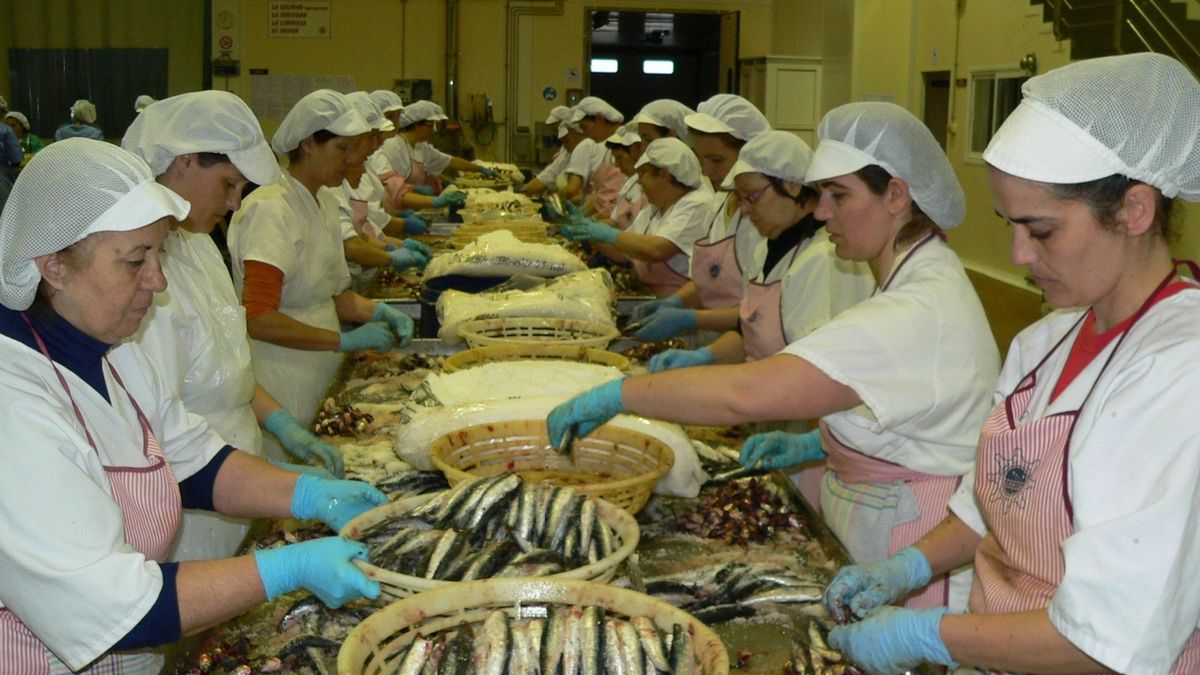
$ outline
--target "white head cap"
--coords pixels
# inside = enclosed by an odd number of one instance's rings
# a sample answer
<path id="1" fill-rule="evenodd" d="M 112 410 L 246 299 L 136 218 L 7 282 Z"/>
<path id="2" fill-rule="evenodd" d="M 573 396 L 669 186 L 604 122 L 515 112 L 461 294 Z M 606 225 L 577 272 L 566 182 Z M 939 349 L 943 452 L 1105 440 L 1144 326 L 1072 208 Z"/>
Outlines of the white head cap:
<path id="1" fill-rule="evenodd" d="M 377 105 L 383 114 L 401 110 L 405 107 L 399 95 L 392 91 L 380 89 L 372 91 L 369 95 L 374 103 Z"/>
<path id="2" fill-rule="evenodd" d="M 814 153 L 806 142 L 791 132 L 772 130 L 758 135 L 741 148 L 737 162 L 732 166 L 721 186 L 725 189 L 733 189 L 735 176 L 748 173 L 756 173 L 800 184 L 804 183 Z"/>
<path id="3" fill-rule="evenodd" d="M 548 125 L 553 124 L 560 124 L 570 119 L 572 115 L 572 108 L 563 105 L 559 105 L 554 107 L 550 110 L 544 123 Z"/>
<path id="4" fill-rule="evenodd" d="M 747 141 L 771 129 L 770 123 L 760 111 L 746 99 L 732 94 L 718 94 L 701 103 L 696 112 L 685 117 L 686 126 L 699 132 L 712 134 L 727 133 L 743 141 Z"/>
<path id="5" fill-rule="evenodd" d="M 291 109 L 274 135 L 272 141 L 272 147 L 277 153 L 285 154 L 297 148 L 302 141 L 318 131 L 325 130 L 340 136 L 355 136 L 370 132 L 370 126 L 362 115 L 350 106 L 343 94 L 329 89 L 319 89 L 301 98 Z"/>
<path id="6" fill-rule="evenodd" d="M 278 164 L 253 113 L 244 101 L 232 93 L 216 90 L 183 94 L 158 101 L 134 119 L 122 140 L 122 147 L 146 161 L 155 177 L 164 173 L 176 157 L 192 153 L 206 152 L 226 155 L 248 181 L 261 185 L 274 183 L 280 176 Z"/>
<path id="7" fill-rule="evenodd" d="M 74 102 L 70 109 L 70 114 L 74 117 L 87 124 L 95 123 L 97 116 L 96 106 L 91 102 L 85 99 L 79 99 Z"/>
<path id="8" fill-rule="evenodd" d="M 600 115 L 610 122 L 616 123 L 620 123 L 624 121 L 624 116 L 612 106 L 602 99 L 593 96 L 589 96 L 580 100 L 578 104 L 573 108 L 572 121 L 577 122 L 585 118 L 595 115 Z"/>
<path id="9" fill-rule="evenodd" d="M 150 105 L 156 101 L 153 97 L 144 94 L 136 97 L 135 102 L 134 109 L 136 113 L 141 113 Z"/>
<path id="10" fill-rule="evenodd" d="M 701 186 L 701 171 L 699 163 L 694 153 L 689 146 L 677 138 L 669 137 L 656 139 L 649 143 L 634 166 L 639 167 L 647 164 L 666 170 L 680 183 L 694 189 Z"/>
<path id="11" fill-rule="evenodd" d="M 637 131 L 637 123 L 634 121 L 617 129 L 612 135 L 605 140 L 605 144 L 616 144 L 626 147 L 630 147 L 642 141 Z"/>
<path id="12" fill-rule="evenodd" d="M 380 131 L 394 131 L 395 125 L 386 118 L 367 92 L 357 91 L 346 95 L 347 100 L 353 108 L 361 113 L 373 130 Z"/>
<path id="13" fill-rule="evenodd" d="M 0 108 L 7 109 L 8 107 L 8 102 L 1 95 L 0 97 Z"/>
<path id="14" fill-rule="evenodd" d="M 12 310 L 25 310 L 33 303 L 40 277 L 34 258 L 58 252 L 96 232 L 136 230 L 168 216 L 182 221 L 190 209 L 187 201 L 156 182 L 147 165 L 137 156 L 109 143 L 79 138 L 71 138 L 48 145 L 34 156 L 23 170 L 13 187 L 0 220 L 0 303 Z"/>
<path id="15" fill-rule="evenodd" d="M 5 119 L 11 118 L 17 120 L 27 132 L 31 132 L 31 126 L 28 119 L 23 113 L 15 111 L 10 111 L 4 115 Z"/>
<path id="16" fill-rule="evenodd" d="M 658 99 L 646 104 L 634 119 L 633 123 L 644 123 L 673 130 L 678 138 L 689 143 L 688 126 L 685 121 L 686 116 L 696 113 L 692 109 L 677 101 L 669 99 Z"/>
<path id="17" fill-rule="evenodd" d="M 941 228 L 948 229 L 958 225 L 965 216 L 965 196 L 944 152 L 925 125 L 905 109 L 892 103 L 874 102 L 860 102 L 842 105 L 827 113 L 818 126 L 819 143 L 812 160 L 805 181 L 812 183 L 853 173 L 869 165 L 878 165 L 893 176 L 906 182 L 912 199 L 928 217 Z"/>
<path id="18" fill-rule="evenodd" d="M 402 127 L 406 127 L 416 123 L 431 120 L 438 121 L 448 119 L 441 107 L 435 103 L 425 100 L 411 103 L 405 107 L 400 117 L 400 122 Z"/>
<path id="19" fill-rule="evenodd" d="M 1022 88 L 1024 99 L 996 133 L 983 154 L 984 161 L 1006 173 L 1037 182 L 1060 184 L 1084 183 L 1117 174 L 1157 187 L 1167 197 L 1200 202 L 1200 83 L 1183 65 L 1169 57 L 1150 52 L 1079 61 L 1028 80 Z"/>

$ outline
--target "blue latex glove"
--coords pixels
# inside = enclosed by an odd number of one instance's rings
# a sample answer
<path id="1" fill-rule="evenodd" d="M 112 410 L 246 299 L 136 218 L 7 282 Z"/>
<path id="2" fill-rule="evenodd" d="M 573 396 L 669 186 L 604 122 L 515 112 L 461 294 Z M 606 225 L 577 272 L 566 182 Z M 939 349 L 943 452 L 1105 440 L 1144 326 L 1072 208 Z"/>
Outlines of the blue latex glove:
<path id="1" fill-rule="evenodd" d="M 339 531 L 356 516 L 380 505 L 387 503 L 387 496 L 376 488 L 362 481 L 321 479 L 307 474 L 301 475 L 295 486 L 290 507 L 293 516 L 300 519 L 319 519 L 335 531 Z"/>
<path id="2" fill-rule="evenodd" d="M 405 232 L 409 234 L 420 234 L 425 233 L 428 229 L 428 223 L 411 211 L 402 211 L 397 214 L 404 222 Z"/>
<path id="3" fill-rule="evenodd" d="M 667 307 L 679 309 L 683 307 L 683 300 L 678 296 L 673 295 L 663 298 L 643 303 L 635 308 L 632 314 L 633 321 L 639 321 L 643 320 L 661 308 Z"/>
<path id="4" fill-rule="evenodd" d="M 828 643 L 851 661 L 873 674 L 888 675 L 905 672 L 924 663 L 938 664 L 956 668 L 958 664 L 951 657 L 940 635 L 940 622 L 949 609 L 942 607 L 916 610 L 885 606 L 877 608 L 861 621 L 835 628 L 829 633 Z"/>
<path id="5" fill-rule="evenodd" d="M 904 597 L 910 593 L 927 585 L 931 578 L 931 569 L 924 555 L 915 547 L 907 547 L 887 560 L 847 566 L 841 569 L 824 591 L 823 604 L 833 619 L 841 623 L 866 616 L 871 610 Z"/>
<path id="6" fill-rule="evenodd" d="M 615 242 L 620 231 L 616 228 L 596 220 L 577 216 L 573 216 L 560 228 L 560 232 L 565 237 L 573 241 L 596 241 L 602 243 L 611 244 Z"/>
<path id="7" fill-rule="evenodd" d="M 492 168 L 480 165 L 476 165 L 474 169 L 488 179 L 495 179 L 500 177 L 499 172 Z"/>
<path id="8" fill-rule="evenodd" d="M 821 446 L 819 431 L 815 429 L 804 433 L 790 433 L 778 431 L 756 434 L 746 439 L 741 449 L 739 461 L 745 468 L 753 468 L 757 466 L 768 469 L 775 469 L 793 466 L 809 461 L 827 457 Z"/>
<path id="9" fill-rule="evenodd" d="M 396 341 L 396 337 L 386 323 L 378 322 L 370 322 L 362 325 L 352 330 L 342 333 L 338 351 L 343 352 L 371 349 L 382 351 L 390 350 Z"/>
<path id="10" fill-rule="evenodd" d="M 435 192 L 432 186 L 427 185 L 423 184 L 418 184 L 412 187 L 412 191 L 418 194 L 426 196 L 434 196 Z"/>
<path id="11" fill-rule="evenodd" d="M 715 356 L 712 350 L 707 347 L 694 350 L 670 349 L 652 356 L 648 364 L 649 372 L 654 373 L 679 368 L 714 364 Z"/>
<path id="12" fill-rule="evenodd" d="M 563 199 L 562 202 L 565 212 L 563 215 L 569 218 L 575 217 L 580 215 L 580 211 L 578 205 L 568 199 Z"/>
<path id="13" fill-rule="evenodd" d="M 414 239 L 407 239 L 403 241 L 403 248 L 422 253 L 427 258 L 433 258 L 433 252 L 431 248 L 423 243 Z"/>
<path id="14" fill-rule="evenodd" d="M 645 341 L 658 341 L 667 339 L 696 328 L 697 324 L 696 310 L 666 307 L 661 307 L 641 321 L 641 327 L 633 334 L 639 339 Z"/>
<path id="15" fill-rule="evenodd" d="M 405 248 L 395 248 L 387 252 L 390 258 L 390 264 L 392 268 L 399 270 L 415 267 L 423 269 L 429 263 L 429 258 L 418 251 L 412 250 Z"/>
<path id="16" fill-rule="evenodd" d="M 341 453 L 334 447 L 327 443 L 299 424 L 290 411 L 281 407 L 269 414 L 262 425 L 276 437 L 290 454 L 304 461 L 319 460 L 329 472 L 337 476 L 344 476 L 344 467 Z"/>
<path id="17" fill-rule="evenodd" d="M 384 322 L 390 328 L 396 339 L 397 347 L 403 347 L 411 343 L 414 331 L 414 324 L 412 319 L 402 311 L 383 302 L 378 302 L 371 319 L 376 322 Z"/>
<path id="18" fill-rule="evenodd" d="M 461 205 L 465 203 L 467 199 L 466 193 L 457 190 L 453 190 L 434 197 L 432 205 L 436 208 L 441 208 L 448 207 L 452 205 Z"/>
<path id="19" fill-rule="evenodd" d="M 369 552 L 364 544 L 339 537 L 327 537 L 271 549 L 256 550 L 254 554 L 258 570 L 269 601 L 283 594 L 302 588 L 312 592 L 329 607 L 336 608 L 351 600 L 362 598 L 376 599 L 380 592 L 379 584 L 369 578 L 350 561 L 354 559 L 366 560 Z"/>
<path id="20" fill-rule="evenodd" d="M 278 468 L 295 473 L 311 475 L 323 479 L 335 479 L 338 478 L 323 467 L 311 465 L 288 463 L 276 460 L 270 458 L 266 458 L 267 462 Z"/>
<path id="21" fill-rule="evenodd" d="M 621 399 L 621 387 L 623 380 L 617 379 L 595 387 L 572 398 L 553 409 L 548 418 L 549 439 L 552 446 L 558 447 L 569 428 L 574 429 L 576 437 L 584 437 L 616 415 L 624 411 Z"/>

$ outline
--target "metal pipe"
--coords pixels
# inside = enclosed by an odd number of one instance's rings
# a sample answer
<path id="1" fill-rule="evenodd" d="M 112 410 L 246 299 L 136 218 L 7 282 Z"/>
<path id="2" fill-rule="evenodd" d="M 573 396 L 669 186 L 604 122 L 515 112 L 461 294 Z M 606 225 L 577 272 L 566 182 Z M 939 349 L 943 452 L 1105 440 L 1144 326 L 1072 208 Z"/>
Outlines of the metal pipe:
<path id="1" fill-rule="evenodd" d="M 457 91 L 458 83 L 458 0 L 447 0 L 446 6 L 446 114 L 451 119 L 458 119 Z"/>

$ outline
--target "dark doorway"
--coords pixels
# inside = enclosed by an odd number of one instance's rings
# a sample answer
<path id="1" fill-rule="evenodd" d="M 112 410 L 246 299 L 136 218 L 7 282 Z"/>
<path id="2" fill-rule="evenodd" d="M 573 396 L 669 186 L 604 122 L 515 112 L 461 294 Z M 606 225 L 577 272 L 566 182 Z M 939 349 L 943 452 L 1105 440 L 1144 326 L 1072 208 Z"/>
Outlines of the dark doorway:
<path id="1" fill-rule="evenodd" d="M 589 94 L 605 99 L 630 119 L 649 101 L 664 98 L 677 100 L 693 108 L 701 101 L 721 91 L 721 55 L 722 15 L 718 13 L 662 13 L 595 10 L 590 13 Z"/>
<path id="2" fill-rule="evenodd" d="M 928 71 L 922 73 L 924 82 L 924 122 L 945 151 L 947 143 L 947 133 L 950 97 L 950 71 Z"/>

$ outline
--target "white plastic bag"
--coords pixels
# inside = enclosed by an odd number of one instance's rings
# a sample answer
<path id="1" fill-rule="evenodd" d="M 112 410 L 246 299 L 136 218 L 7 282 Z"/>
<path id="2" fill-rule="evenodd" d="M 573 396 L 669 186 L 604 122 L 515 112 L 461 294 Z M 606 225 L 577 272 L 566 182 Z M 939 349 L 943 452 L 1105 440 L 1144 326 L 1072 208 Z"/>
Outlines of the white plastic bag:
<path id="1" fill-rule="evenodd" d="M 435 256 L 426 268 L 423 279 L 427 282 L 440 277 L 455 275 L 478 277 L 509 277 L 520 274 L 549 278 L 586 270 L 586 266 L 580 258 L 559 245 L 520 242 L 509 230 L 498 230 L 483 235 L 461 250 Z"/>

